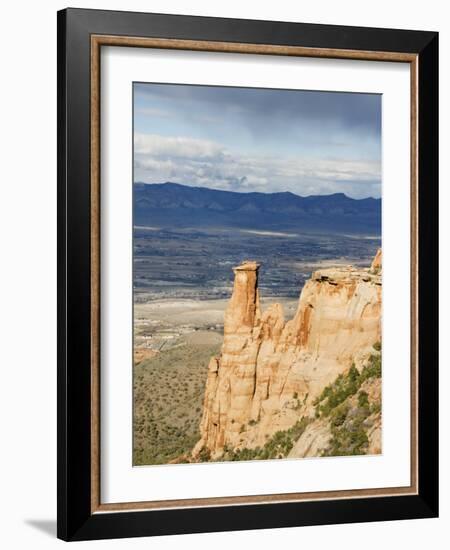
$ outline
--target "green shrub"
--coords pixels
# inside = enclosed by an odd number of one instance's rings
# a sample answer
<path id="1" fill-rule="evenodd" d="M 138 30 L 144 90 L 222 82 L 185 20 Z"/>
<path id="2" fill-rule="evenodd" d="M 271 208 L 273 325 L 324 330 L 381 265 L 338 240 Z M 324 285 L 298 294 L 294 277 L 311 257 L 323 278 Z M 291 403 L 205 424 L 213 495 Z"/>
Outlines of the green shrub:
<path id="1" fill-rule="evenodd" d="M 223 454 L 220 460 L 242 461 L 259 459 L 259 460 L 283 458 L 289 454 L 295 443 L 303 433 L 310 421 L 308 417 L 302 417 L 302 419 L 296 422 L 292 427 L 287 430 L 282 431 L 278 431 L 265 443 L 263 447 L 257 447 L 253 449 L 246 448 L 231 450 L 228 446 L 224 446 Z"/>
<path id="2" fill-rule="evenodd" d="M 209 462 L 211 458 L 211 454 L 209 449 L 205 448 L 202 448 L 198 456 L 199 461 L 202 462 Z"/>
<path id="3" fill-rule="evenodd" d="M 381 402 L 370 404 L 368 393 L 360 389 L 366 380 L 380 378 L 382 373 L 381 360 L 381 354 L 372 354 L 363 369 L 359 372 L 353 363 L 347 373 L 339 375 L 334 382 L 326 387 L 315 401 L 315 417 L 329 417 L 330 421 L 331 438 L 328 447 L 322 451 L 322 456 L 341 456 L 366 454 L 369 443 L 365 429 L 364 422 L 370 415 L 381 411 Z M 352 408 L 348 399 L 357 394 L 358 408 Z M 373 347 L 377 351 L 381 351 L 381 344 L 375 343 Z"/>
<path id="4" fill-rule="evenodd" d="M 363 383 L 370 378 L 381 378 L 381 356 L 375 355 L 371 355 L 367 364 L 360 373 L 353 363 L 346 375 L 340 374 L 333 383 L 325 387 L 319 397 L 314 401 L 316 418 L 329 416 L 331 412 L 348 398 L 356 394 Z"/>
<path id="5" fill-rule="evenodd" d="M 373 414 L 377 414 L 381 412 L 381 402 L 379 401 L 376 402 L 371 404 L 370 409 L 370 413 Z"/>
<path id="6" fill-rule="evenodd" d="M 369 406 L 368 394 L 364 391 L 360 391 L 358 394 L 358 403 L 359 407 L 364 407 Z"/>
<path id="7" fill-rule="evenodd" d="M 382 373 L 381 362 L 381 356 L 371 355 L 369 358 L 369 363 L 363 369 L 361 373 L 361 384 L 366 380 L 372 378 L 380 378 Z"/>
<path id="8" fill-rule="evenodd" d="M 345 404 L 342 404 L 334 410 L 331 416 L 331 425 L 337 427 L 337 426 L 341 426 L 345 421 L 349 410 L 349 406 Z"/>
<path id="9" fill-rule="evenodd" d="M 322 393 L 316 401 L 316 417 L 318 410 L 320 416 L 329 416 L 332 410 L 345 401 L 349 396 L 354 395 L 361 385 L 360 378 L 360 374 L 353 363 L 346 376 L 339 375 L 333 383 L 325 388 Z"/>
<path id="10" fill-rule="evenodd" d="M 356 425 L 348 427 L 347 425 L 332 428 L 332 436 L 329 448 L 322 453 L 322 456 L 348 456 L 365 454 L 369 443 L 365 430 L 362 427 L 358 421 Z"/>

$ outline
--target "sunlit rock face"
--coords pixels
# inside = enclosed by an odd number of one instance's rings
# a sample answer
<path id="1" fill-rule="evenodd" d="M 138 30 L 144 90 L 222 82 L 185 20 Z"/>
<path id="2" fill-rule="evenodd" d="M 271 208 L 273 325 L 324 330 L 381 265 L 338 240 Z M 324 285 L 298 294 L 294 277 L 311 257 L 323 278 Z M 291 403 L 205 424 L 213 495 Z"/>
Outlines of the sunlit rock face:
<path id="1" fill-rule="evenodd" d="M 200 431 L 202 437 L 193 450 L 194 459 L 203 450 L 207 450 L 213 458 L 219 458 L 225 448 L 255 447 L 261 445 L 275 432 L 289 428 L 303 415 L 312 413 L 314 398 L 353 362 L 358 366 L 367 357 L 374 343 L 381 340 L 381 249 L 369 269 L 357 269 L 351 266 L 324 269 L 314 272 L 302 290 L 296 314 L 292 320 L 285 322 L 282 305 L 273 303 L 266 311 L 261 312 L 258 290 L 258 263 L 246 262 L 233 269 L 235 275 L 233 292 L 225 314 L 223 343 L 220 356 L 211 358 L 209 366 Z"/>
<path id="2" fill-rule="evenodd" d="M 370 268 L 370 272 L 373 273 L 381 273 L 382 267 L 382 253 L 381 248 L 379 248 L 373 260 Z"/>

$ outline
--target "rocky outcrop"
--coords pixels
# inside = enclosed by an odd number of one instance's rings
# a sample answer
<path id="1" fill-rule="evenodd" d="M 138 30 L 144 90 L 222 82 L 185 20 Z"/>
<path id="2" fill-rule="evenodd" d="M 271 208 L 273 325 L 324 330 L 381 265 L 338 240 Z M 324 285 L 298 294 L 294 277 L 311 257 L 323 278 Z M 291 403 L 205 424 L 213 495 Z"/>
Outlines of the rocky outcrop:
<path id="1" fill-rule="evenodd" d="M 373 260 L 370 268 L 370 272 L 374 274 L 379 274 L 381 273 L 382 265 L 382 256 L 381 247 L 377 252 Z"/>
<path id="2" fill-rule="evenodd" d="M 289 458 L 299 458 L 323 456 L 340 456 L 350 454 L 381 454 L 381 379 L 376 375 L 366 380 L 354 393 L 350 395 L 325 415 L 315 414 L 288 454 Z M 358 445 L 356 434 L 359 434 L 359 446 L 355 451 L 354 447 Z M 367 400 L 359 401 L 364 395 Z M 379 356 L 376 351 L 372 358 Z M 321 409 L 316 406 L 316 412 Z"/>
<path id="3" fill-rule="evenodd" d="M 288 456 L 291 458 L 298 458 L 315 457 L 320 456 L 329 445 L 332 435 L 329 423 L 323 419 L 312 422 L 305 431 L 293 447 Z"/>
<path id="4" fill-rule="evenodd" d="M 282 306 L 275 303 L 262 313 L 259 302 L 258 283 L 258 263 L 247 261 L 234 269 L 235 276 L 233 292 L 225 314 L 224 327 L 224 339 L 220 356 L 210 358 L 202 418 L 200 428 L 201 438 L 193 450 L 194 458 L 205 451 L 213 458 L 219 458 L 226 448 L 253 448 L 264 444 L 271 435 L 292 426 L 303 416 L 312 413 L 314 398 L 353 362 L 358 366 L 362 364 L 372 349 L 373 344 L 381 340 L 381 251 L 369 269 L 357 269 L 351 266 L 323 269 L 315 272 L 302 290 L 297 311 L 293 319 L 285 321 Z M 323 427 L 322 439 L 326 435 Z"/>

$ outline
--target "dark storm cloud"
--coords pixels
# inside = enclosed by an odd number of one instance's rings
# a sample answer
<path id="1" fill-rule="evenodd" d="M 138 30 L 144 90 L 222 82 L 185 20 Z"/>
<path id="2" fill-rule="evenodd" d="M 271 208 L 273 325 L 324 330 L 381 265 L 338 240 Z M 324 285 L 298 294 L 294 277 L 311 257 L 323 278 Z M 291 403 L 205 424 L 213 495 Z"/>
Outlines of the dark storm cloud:
<path id="1" fill-rule="evenodd" d="M 136 89 L 137 93 L 150 97 L 158 98 L 164 102 L 177 101 L 175 102 L 200 103 L 203 110 L 218 111 L 245 118 L 248 125 L 258 131 L 263 127 L 267 128 L 268 121 L 277 126 L 285 126 L 288 121 L 291 125 L 293 120 L 308 122 L 333 123 L 346 129 L 376 135 L 380 133 L 381 119 L 380 113 L 381 107 L 379 94 L 364 94 L 352 93 L 265 89 L 258 89 L 256 94 L 254 88 L 242 88 L 176 85 L 137 85 Z"/>

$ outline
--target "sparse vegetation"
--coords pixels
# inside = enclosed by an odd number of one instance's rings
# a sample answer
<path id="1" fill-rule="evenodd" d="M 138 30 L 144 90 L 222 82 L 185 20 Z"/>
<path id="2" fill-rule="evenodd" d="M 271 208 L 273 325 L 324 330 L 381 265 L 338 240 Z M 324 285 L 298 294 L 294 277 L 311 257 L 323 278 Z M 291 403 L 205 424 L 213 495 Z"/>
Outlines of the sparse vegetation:
<path id="1" fill-rule="evenodd" d="M 381 413 L 381 401 L 371 402 L 368 392 L 361 388 L 366 381 L 381 378 L 381 357 L 378 353 L 371 355 L 360 372 L 353 363 L 347 373 L 339 375 L 334 382 L 326 387 L 315 401 L 315 417 L 328 420 L 330 426 L 331 436 L 328 447 L 322 451 L 321 456 L 344 456 L 366 454 L 368 447 L 367 424 L 369 416 Z M 307 427 L 315 419 L 304 416 L 289 429 L 277 432 L 268 437 L 264 445 L 253 448 L 232 448 L 225 446 L 222 455 L 214 461 L 239 461 L 281 459 L 287 457 Z M 165 429 L 170 439 L 161 439 L 158 433 L 149 432 L 150 440 L 160 454 L 155 458 L 162 461 L 153 463 L 169 462 L 168 456 L 175 458 L 189 451 L 199 438 L 198 431 L 191 440 L 187 433 L 170 426 Z M 209 449 L 202 449 L 198 457 L 199 462 L 213 461 Z M 182 441 L 181 445 L 170 446 L 171 440 Z M 257 425 L 258 421 L 253 419 L 248 422 L 249 427 Z M 240 425 L 240 434 L 246 430 L 246 425 Z M 306 401 L 307 395 L 302 401 L 295 397 L 300 405 Z M 180 387 L 179 383 L 174 382 L 175 387 Z M 189 418 L 185 421 L 189 426 Z M 181 387 L 186 388 L 184 382 Z"/>
<path id="2" fill-rule="evenodd" d="M 359 407 L 368 407 L 369 405 L 368 395 L 367 392 L 363 391 L 360 391 L 358 394 L 358 403 Z"/>
<path id="3" fill-rule="evenodd" d="M 330 442 L 330 447 L 322 453 L 322 456 L 344 456 L 365 454 L 369 443 L 365 430 L 360 425 L 356 423 L 349 427 L 345 426 L 331 428 L 333 436 Z"/>
<path id="4" fill-rule="evenodd" d="M 316 417 L 325 417 L 329 416 L 331 412 L 348 398 L 356 394 L 364 382 L 371 378 L 381 378 L 381 356 L 372 354 L 369 359 L 367 365 L 359 372 L 353 363 L 346 375 L 340 374 L 333 383 L 325 387 L 319 397 L 315 400 L 314 404 L 316 408 Z"/>
<path id="5" fill-rule="evenodd" d="M 181 457 L 191 451 L 196 442 L 200 439 L 199 427 L 206 379 L 207 367 L 210 357 L 218 351 L 219 346 L 194 346 L 184 345 L 163 352 L 134 366 L 134 452 L 133 461 L 134 465 L 164 464 Z M 203 453 L 202 458 L 206 462 L 209 458 Z"/>
<path id="6" fill-rule="evenodd" d="M 211 459 L 211 455 L 209 449 L 203 448 L 200 452 L 198 456 L 198 460 L 201 462 L 209 462 Z"/>
<path id="7" fill-rule="evenodd" d="M 316 417 L 325 416 L 329 416 L 332 410 L 345 401 L 350 396 L 354 395 L 360 387 L 360 374 L 353 363 L 351 367 L 346 375 L 340 374 L 333 383 L 325 387 L 321 394 L 314 403 L 316 406 Z"/>
<path id="8" fill-rule="evenodd" d="M 381 413 L 381 401 L 370 403 L 369 394 L 364 390 L 360 390 L 361 386 L 370 379 L 376 379 L 381 377 L 381 357 L 379 353 L 370 355 L 366 366 L 359 372 L 353 364 L 347 373 L 339 376 L 333 383 L 326 387 L 315 402 L 316 410 L 315 414 L 316 418 L 330 418 L 331 439 L 328 448 L 322 452 L 322 456 L 341 456 L 366 454 L 369 443 L 366 431 L 369 416 Z M 381 345 L 378 343 L 373 346 L 377 352 L 381 352 Z"/>
<path id="9" fill-rule="evenodd" d="M 311 420 L 307 417 L 303 417 L 287 430 L 276 432 L 262 447 L 250 448 L 232 449 L 225 447 L 223 454 L 220 458 L 219 461 L 227 460 L 234 461 L 278 459 L 285 458 L 292 449 L 295 443 L 301 436 Z"/>

